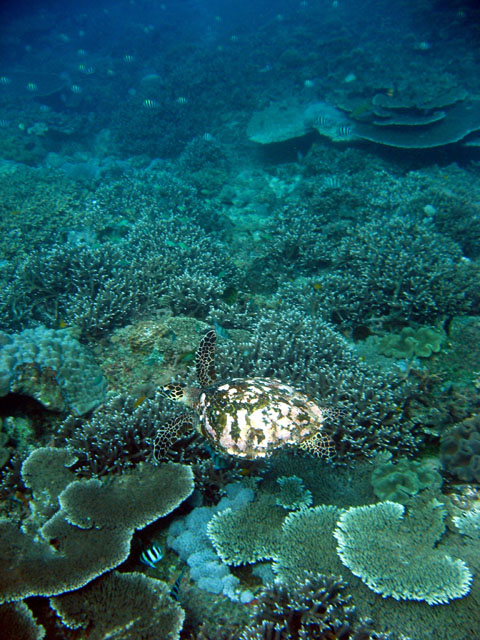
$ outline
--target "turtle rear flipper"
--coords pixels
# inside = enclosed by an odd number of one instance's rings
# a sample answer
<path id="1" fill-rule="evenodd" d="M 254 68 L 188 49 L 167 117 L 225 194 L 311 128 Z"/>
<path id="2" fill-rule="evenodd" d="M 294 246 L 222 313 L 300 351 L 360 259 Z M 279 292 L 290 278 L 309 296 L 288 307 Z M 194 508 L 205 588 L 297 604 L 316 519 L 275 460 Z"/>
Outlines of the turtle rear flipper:
<path id="1" fill-rule="evenodd" d="M 197 379 L 202 388 L 205 388 L 213 384 L 216 380 L 215 362 L 214 360 L 215 352 L 216 334 L 214 330 L 211 330 L 203 337 L 200 343 L 195 356 Z"/>
<path id="2" fill-rule="evenodd" d="M 299 448 L 315 456 L 327 458 L 327 459 L 332 458 L 335 453 L 335 444 L 331 437 L 323 431 L 318 431 L 312 436 L 299 443 Z"/>

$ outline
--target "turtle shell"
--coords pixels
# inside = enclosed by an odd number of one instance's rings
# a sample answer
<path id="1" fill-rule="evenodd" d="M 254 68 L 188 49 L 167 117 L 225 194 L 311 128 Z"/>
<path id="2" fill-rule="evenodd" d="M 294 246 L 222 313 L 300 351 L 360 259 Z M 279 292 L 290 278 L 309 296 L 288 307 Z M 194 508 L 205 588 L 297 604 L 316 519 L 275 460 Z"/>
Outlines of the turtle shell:
<path id="1" fill-rule="evenodd" d="M 280 447 L 298 445 L 317 434 L 321 430 L 326 412 L 292 387 L 274 379 L 251 378 L 253 379 L 233 379 L 228 382 L 207 387 L 201 391 L 198 404 L 201 431 L 217 448 L 230 455 L 251 459 L 267 456 Z"/>

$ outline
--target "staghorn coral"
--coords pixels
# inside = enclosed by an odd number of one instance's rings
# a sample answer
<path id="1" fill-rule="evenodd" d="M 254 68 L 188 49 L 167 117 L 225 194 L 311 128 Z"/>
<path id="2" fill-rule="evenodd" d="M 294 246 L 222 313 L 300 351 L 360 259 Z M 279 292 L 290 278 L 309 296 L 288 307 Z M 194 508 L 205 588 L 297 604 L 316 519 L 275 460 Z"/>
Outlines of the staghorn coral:
<path id="1" fill-rule="evenodd" d="M 121 243 L 105 242 L 99 246 L 97 242 L 79 241 L 47 246 L 0 272 L 2 283 L 0 302 L 2 314 L 2 326 L 10 329 L 41 323 L 51 326 L 63 324 L 76 326 L 85 336 L 97 337 L 126 322 L 140 312 L 170 305 L 174 312 L 203 318 L 207 315 L 213 299 L 222 297 L 238 280 L 237 270 L 222 243 L 206 234 L 201 227 L 188 220 L 189 208 L 185 207 L 176 219 L 174 210 L 143 214 L 135 223 Z"/>
<path id="2" fill-rule="evenodd" d="M 142 256 L 143 271 L 148 277 L 145 290 L 148 294 L 150 306 L 158 305 L 160 299 L 169 305 L 175 315 L 184 315 L 193 316 L 198 319 L 205 319 L 214 300 L 223 298 L 229 287 L 238 284 L 239 276 L 237 270 L 224 244 L 213 235 L 209 236 L 204 232 L 199 224 L 194 224 L 189 220 L 190 210 L 187 206 L 176 214 L 174 210 L 163 212 L 163 215 L 144 215 L 134 227 L 128 237 L 128 244 L 133 255 Z M 159 247 L 163 248 L 160 256 L 158 251 Z"/>
<path id="3" fill-rule="evenodd" d="M 5 518 L 0 521 L 0 534 L 3 571 L 0 577 L 1 602 L 20 599 L 33 595 L 53 595 L 79 588 L 106 571 L 119 565 L 129 555 L 131 539 L 135 530 L 143 527 L 170 512 L 191 494 L 193 487 L 193 474 L 187 466 L 171 463 L 157 466 L 139 465 L 132 471 L 113 477 L 109 482 L 103 483 L 97 480 L 74 480 L 61 489 L 68 480 L 67 471 L 60 483 L 55 474 L 44 477 L 41 470 L 52 463 L 53 470 L 71 462 L 62 450 L 47 447 L 35 452 L 33 460 L 24 462 L 25 480 L 33 492 L 30 517 L 24 519 L 20 530 L 17 522 Z"/>
<path id="4" fill-rule="evenodd" d="M 378 635 L 370 629 L 366 622 L 358 619 L 346 590 L 347 585 L 342 579 L 334 576 L 317 573 L 306 572 L 293 587 L 278 582 L 270 587 L 264 588 L 258 593 L 253 615 L 253 622 L 241 633 L 240 640 L 297 640 L 314 638 L 318 640 L 365 640 L 377 638 L 388 639 L 386 635 Z"/>
<path id="5" fill-rule="evenodd" d="M 337 251 L 337 264 L 331 271 L 320 278 L 325 316 L 338 324 L 347 325 L 364 324 L 373 320 L 399 324 L 409 321 L 432 324 L 435 319 L 448 315 L 475 313 L 479 308 L 478 282 L 480 274 L 479 266 L 464 260 L 458 244 L 439 233 L 428 220 L 421 222 L 406 214 L 365 223 L 347 232 Z M 356 286 L 351 286 L 352 278 Z"/>
<path id="6" fill-rule="evenodd" d="M 337 551 L 343 563 L 370 588 L 384 597 L 391 596 L 396 599 L 423 600 L 430 604 L 441 604 L 466 595 L 470 590 L 472 575 L 464 561 L 453 558 L 437 545 L 445 529 L 444 521 L 445 513 L 438 503 L 431 502 L 424 509 L 411 511 L 405 515 L 405 506 L 387 501 L 373 505 L 361 507 L 351 507 L 340 516 L 334 535 L 338 542 Z"/>
<path id="7" fill-rule="evenodd" d="M 8 328 L 42 323 L 51 326 L 62 324 L 75 326 L 87 335 L 99 335 L 124 322 L 138 308 L 144 296 L 142 289 L 142 272 L 134 260 L 127 263 L 123 252 L 117 247 L 107 244 L 95 248 L 85 243 L 56 244 L 33 253 L 17 266 L 12 277 L 3 290 L 0 302 L 3 326 Z"/>
<path id="8" fill-rule="evenodd" d="M 59 427 L 58 436 L 65 445 L 76 457 L 75 470 L 84 475 L 101 476 L 113 471 L 121 471 L 143 461 L 151 460 L 154 452 L 154 439 L 158 438 L 157 459 L 167 459 L 180 461 L 184 456 L 185 447 L 195 436 L 195 432 L 178 434 L 166 426 L 169 419 L 175 415 L 168 402 L 158 391 L 153 398 L 146 398 L 139 404 L 138 397 L 128 396 L 113 396 L 96 412 L 85 421 L 70 415 Z"/>
<path id="9" fill-rule="evenodd" d="M 120 573 L 113 571 L 98 578 L 82 588 L 50 599 L 50 604 L 68 628 L 85 629 L 90 640 L 106 640 L 113 635 L 120 640 L 156 640 L 160 638 L 167 640 L 174 640 L 179 638 L 185 615 L 179 604 L 169 596 L 169 586 L 160 580 L 147 577 L 139 573 Z"/>

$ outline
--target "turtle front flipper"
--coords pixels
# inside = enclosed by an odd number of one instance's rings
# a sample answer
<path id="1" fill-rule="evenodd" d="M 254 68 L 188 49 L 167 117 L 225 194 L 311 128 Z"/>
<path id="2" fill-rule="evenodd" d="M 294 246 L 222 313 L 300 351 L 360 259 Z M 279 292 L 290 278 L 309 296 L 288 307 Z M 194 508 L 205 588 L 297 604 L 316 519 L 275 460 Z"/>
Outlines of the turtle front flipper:
<path id="1" fill-rule="evenodd" d="M 191 414 L 183 413 L 167 421 L 160 429 L 154 439 L 153 444 L 153 459 L 157 463 L 165 459 L 169 451 L 175 443 L 183 437 L 195 431 L 195 426 L 196 420 Z"/>
<path id="2" fill-rule="evenodd" d="M 205 388 L 211 385 L 216 381 L 215 360 L 215 352 L 216 334 L 214 330 L 211 330 L 203 337 L 197 350 L 195 358 L 197 378 L 202 388 Z"/>

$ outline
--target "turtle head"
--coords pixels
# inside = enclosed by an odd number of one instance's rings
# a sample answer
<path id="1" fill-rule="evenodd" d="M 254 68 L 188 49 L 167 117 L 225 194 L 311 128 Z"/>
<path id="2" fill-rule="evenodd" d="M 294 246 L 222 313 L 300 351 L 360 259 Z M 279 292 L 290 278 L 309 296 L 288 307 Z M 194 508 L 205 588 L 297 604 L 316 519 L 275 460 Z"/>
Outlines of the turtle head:
<path id="1" fill-rule="evenodd" d="M 187 385 L 180 383 L 170 383 L 160 388 L 160 391 L 163 396 L 175 401 L 180 402 L 190 407 L 194 408 L 197 406 L 200 393 L 200 389 L 193 387 L 188 387 Z"/>

